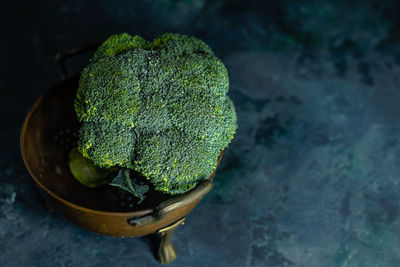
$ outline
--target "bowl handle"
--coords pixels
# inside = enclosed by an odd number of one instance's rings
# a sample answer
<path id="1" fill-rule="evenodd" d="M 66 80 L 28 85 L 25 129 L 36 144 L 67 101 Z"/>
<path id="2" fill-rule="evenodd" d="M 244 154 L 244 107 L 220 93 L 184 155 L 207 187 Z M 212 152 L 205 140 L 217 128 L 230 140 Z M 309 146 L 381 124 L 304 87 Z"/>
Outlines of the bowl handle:
<path id="1" fill-rule="evenodd" d="M 68 76 L 68 72 L 65 63 L 66 59 L 67 59 L 76 55 L 95 50 L 104 42 L 94 42 L 70 49 L 67 49 L 60 52 L 56 54 L 56 60 L 59 65 L 61 72 L 62 76 L 62 80 L 64 80 L 69 77 Z"/>
<path id="2" fill-rule="evenodd" d="M 185 193 L 177 195 L 163 202 L 153 210 L 153 213 L 142 217 L 136 218 L 137 217 L 128 219 L 128 223 L 132 225 L 137 227 L 152 224 L 160 220 L 168 213 L 172 211 L 187 205 L 191 203 L 204 197 L 211 189 L 214 185 L 212 181 L 208 179 L 205 179 L 198 184 L 195 188 Z"/>

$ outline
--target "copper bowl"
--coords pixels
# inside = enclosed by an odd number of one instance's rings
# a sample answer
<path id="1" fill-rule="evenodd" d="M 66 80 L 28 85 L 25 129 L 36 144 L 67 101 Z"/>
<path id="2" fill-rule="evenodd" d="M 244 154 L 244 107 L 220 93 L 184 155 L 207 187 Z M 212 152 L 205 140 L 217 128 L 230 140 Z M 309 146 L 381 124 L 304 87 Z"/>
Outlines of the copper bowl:
<path id="1" fill-rule="evenodd" d="M 216 170 L 192 190 L 186 193 L 174 196 L 170 196 L 157 191 L 150 191 L 145 200 L 139 205 L 123 204 L 116 193 L 109 185 L 93 189 L 84 186 L 75 180 L 70 172 L 68 164 L 68 155 L 71 148 L 67 142 L 73 140 L 73 134 L 79 126 L 73 108 L 73 102 L 78 86 L 78 75 L 65 79 L 40 97 L 29 112 L 23 125 L 21 137 L 21 151 L 24 162 L 33 179 L 38 186 L 49 207 L 79 226 L 92 232 L 117 237 L 134 237 L 157 233 L 164 233 L 164 237 L 159 250 L 159 260 L 164 264 L 176 258 L 175 252 L 170 242 L 170 236 L 175 227 L 183 222 L 185 216 L 198 204 L 201 199 L 213 186 L 212 179 Z M 222 150 L 218 160 L 219 165 L 223 152 Z"/>

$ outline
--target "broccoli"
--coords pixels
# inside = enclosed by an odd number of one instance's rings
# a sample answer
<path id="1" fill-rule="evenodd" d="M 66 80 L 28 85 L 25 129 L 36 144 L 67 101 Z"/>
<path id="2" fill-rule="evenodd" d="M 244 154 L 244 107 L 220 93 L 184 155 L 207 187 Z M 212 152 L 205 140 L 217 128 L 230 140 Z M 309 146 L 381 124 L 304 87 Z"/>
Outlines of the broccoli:
<path id="1" fill-rule="evenodd" d="M 106 168 L 117 166 L 134 170 L 142 174 L 154 185 L 155 189 L 170 194 L 179 194 L 190 190 L 201 180 L 208 177 L 216 167 L 218 156 L 230 143 L 237 128 L 237 121 L 234 105 L 227 95 L 229 84 L 228 73 L 224 65 L 214 54 L 208 45 L 200 40 L 188 35 L 168 33 L 160 35 L 152 43 L 140 37 L 124 33 L 109 37 L 96 51 L 87 67 L 82 71 L 75 101 L 75 109 L 77 117 L 81 124 L 79 132 L 78 150 L 85 157 L 89 159 L 97 166 Z"/>

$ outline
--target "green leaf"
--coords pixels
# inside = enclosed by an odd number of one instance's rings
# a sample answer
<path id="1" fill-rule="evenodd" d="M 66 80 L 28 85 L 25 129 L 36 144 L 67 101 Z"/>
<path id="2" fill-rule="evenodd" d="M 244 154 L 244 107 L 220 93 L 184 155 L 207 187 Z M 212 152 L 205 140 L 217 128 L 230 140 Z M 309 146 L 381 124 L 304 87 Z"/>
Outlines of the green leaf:
<path id="1" fill-rule="evenodd" d="M 121 189 L 129 192 L 139 199 L 138 204 L 139 204 L 144 200 L 145 196 L 145 195 L 149 190 L 149 186 L 147 185 L 139 184 L 139 183 L 136 178 L 131 177 L 130 174 L 130 169 L 125 168 L 121 168 L 118 173 L 118 174 L 109 184 L 109 185 L 114 186 L 121 188 Z"/>

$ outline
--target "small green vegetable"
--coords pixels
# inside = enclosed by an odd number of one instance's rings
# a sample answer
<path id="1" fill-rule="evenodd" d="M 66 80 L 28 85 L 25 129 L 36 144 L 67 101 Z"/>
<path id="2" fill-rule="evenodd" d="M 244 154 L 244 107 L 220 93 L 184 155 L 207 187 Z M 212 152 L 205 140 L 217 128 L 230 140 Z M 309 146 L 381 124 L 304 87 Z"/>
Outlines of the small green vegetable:
<path id="1" fill-rule="evenodd" d="M 125 33 L 111 36 L 98 48 L 90 63 L 82 72 L 75 102 L 75 108 L 77 116 L 82 125 L 79 132 L 78 148 L 80 153 L 100 167 L 109 167 L 116 166 L 133 169 L 149 179 L 156 189 L 169 194 L 179 194 L 190 190 L 201 180 L 208 177 L 216 167 L 218 154 L 229 145 L 237 128 L 237 121 L 234 105 L 227 95 L 229 84 L 228 74 L 224 65 L 204 42 L 191 36 L 168 33 L 161 35 L 151 43 L 138 36 L 131 36 Z"/>
<path id="2" fill-rule="evenodd" d="M 82 156 L 75 147 L 70 153 L 69 158 L 69 165 L 71 172 L 76 179 L 81 183 L 89 187 L 96 187 L 102 185 L 107 184 L 112 176 L 112 173 L 116 173 L 119 169 L 114 167 L 105 169 L 106 168 L 101 168 L 93 164 L 93 162 L 86 158 Z"/>

